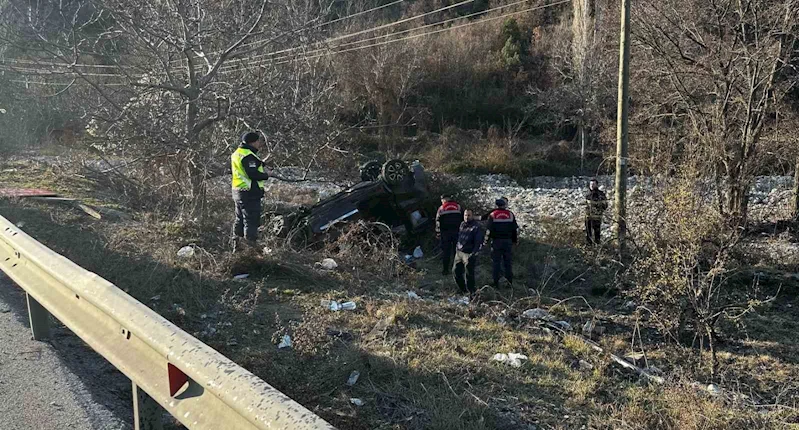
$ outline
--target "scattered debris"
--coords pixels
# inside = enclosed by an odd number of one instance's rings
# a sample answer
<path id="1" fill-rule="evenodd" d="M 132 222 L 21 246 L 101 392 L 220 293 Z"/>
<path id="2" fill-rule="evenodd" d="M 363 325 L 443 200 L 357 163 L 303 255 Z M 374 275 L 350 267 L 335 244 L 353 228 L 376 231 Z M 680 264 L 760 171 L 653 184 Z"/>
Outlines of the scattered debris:
<path id="1" fill-rule="evenodd" d="M 329 328 L 326 332 L 327 335 L 333 337 L 338 338 L 345 342 L 350 341 L 354 338 L 352 334 L 348 332 L 339 329 L 335 329 Z"/>
<path id="2" fill-rule="evenodd" d="M 590 363 L 584 360 L 579 360 L 579 365 L 580 369 L 585 371 L 589 371 L 593 370 L 594 366 Z"/>
<path id="3" fill-rule="evenodd" d="M 461 297 L 452 297 L 448 299 L 448 303 L 455 305 L 461 305 L 468 306 L 469 304 L 469 299 L 466 295 Z"/>
<path id="4" fill-rule="evenodd" d="M 235 339 L 231 339 L 227 341 L 226 345 L 229 346 L 237 346 L 238 344 L 238 343 Z"/>
<path id="5" fill-rule="evenodd" d="M 1 307 L 3 308 L 0 308 L 0 313 L 8 313 L 10 312 L 10 308 L 5 307 Z"/>
<path id="6" fill-rule="evenodd" d="M 384 338 L 388 329 L 394 322 L 394 315 L 385 317 L 378 321 L 373 328 L 367 335 L 365 338 L 365 341 L 369 342 L 378 338 Z"/>
<path id="7" fill-rule="evenodd" d="M 209 316 L 205 313 L 204 313 L 200 315 L 201 320 L 202 319 L 205 319 Z"/>
<path id="8" fill-rule="evenodd" d="M 239 274 L 234 276 L 234 279 L 238 280 L 247 279 L 249 276 L 248 272 L 243 274 Z"/>
<path id="9" fill-rule="evenodd" d="M 357 306 L 356 303 L 351 301 L 342 303 L 338 303 L 337 301 L 325 300 L 321 300 L 321 306 L 325 307 L 332 311 L 337 312 L 341 310 L 355 310 Z"/>
<path id="10" fill-rule="evenodd" d="M 597 324 L 593 319 L 586 322 L 582 329 L 582 334 L 587 337 L 592 337 L 592 335 L 601 336 L 605 331 L 605 327 Z"/>
<path id="11" fill-rule="evenodd" d="M 15 225 L 19 228 L 23 228 L 25 224 L 25 222 L 24 221 L 20 221 Z"/>
<path id="12" fill-rule="evenodd" d="M 76 206 L 84 212 L 89 215 L 96 219 L 100 220 L 102 218 L 101 214 L 89 206 L 81 203 L 76 203 Z"/>
<path id="13" fill-rule="evenodd" d="M 173 304 L 172 307 L 172 308 L 177 314 L 181 316 L 185 316 L 187 314 L 186 313 L 185 309 L 181 306 L 177 304 Z"/>
<path id="14" fill-rule="evenodd" d="M 561 330 L 566 331 L 571 331 L 572 327 L 571 326 L 568 322 L 564 321 L 555 321 L 554 324 L 558 326 Z"/>
<path id="15" fill-rule="evenodd" d="M 421 298 L 419 295 L 412 291 L 407 291 L 407 293 L 408 299 L 415 300 L 421 300 Z"/>
<path id="16" fill-rule="evenodd" d="M 414 249 L 413 254 L 413 258 L 418 259 L 419 259 L 423 258 L 424 254 L 420 246 L 418 246 Z"/>
<path id="17" fill-rule="evenodd" d="M 357 398 L 350 398 L 350 403 L 351 403 L 356 406 L 360 406 L 359 407 L 364 405 L 364 403 L 361 399 Z"/>
<path id="18" fill-rule="evenodd" d="M 505 353 L 498 353 L 493 356 L 491 360 L 510 365 L 513 367 L 517 368 L 521 367 L 523 360 L 528 360 L 528 357 L 526 355 L 515 353 L 503 354 Z"/>
<path id="19" fill-rule="evenodd" d="M 632 311 L 636 309 L 637 307 L 637 303 L 633 301 L 628 301 L 623 304 L 623 309 L 625 309 L 629 311 Z"/>
<path id="20" fill-rule="evenodd" d="M 338 266 L 338 265 L 334 259 L 330 258 L 326 258 L 319 262 L 315 263 L 315 267 L 319 267 L 324 270 L 329 270 L 327 271 L 335 270 Z"/>
<path id="21" fill-rule="evenodd" d="M 151 301 L 159 301 L 161 298 L 161 296 L 159 295 L 155 295 L 150 298 Z"/>
<path id="22" fill-rule="evenodd" d="M 278 349 L 289 348 L 292 346 L 292 341 L 289 335 L 284 335 L 281 341 L 278 345 Z"/>
<path id="23" fill-rule="evenodd" d="M 502 316 L 498 316 L 496 319 L 497 323 L 501 325 L 506 325 L 507 323 L 506 318 Z"/>
<path id="24" fill-rule="evenodd" d="M 360 374 L 360 372 L 356 370 L 352 371 L 347 381 L 347 385 L 350 386 L 354 386 L 357 382 L 359 378 Z"/>
<path id="25" fill-rule="evenodd" d="M 267 246 L 265 247 L 264 247 L 262 251 L 264 255 L 271 256 L 274 252 L 275 251 L 271 248 Z"/>
<path id="26" fill-rule="evenodd" d="M 195 252 L 194 247 L 190 246 L 185 246 L 181 248 L 177 251 L 177 256 L 181 258 L 190 258 L 194 256 Z"/>
<path id="27" fill-rule="evenodd" d="M 706 390 L 710 395 L 714 396 L 718 396 L 722 393 L 721 392 L 720 388 L 715 384 L 708 384 Z"/>
<path id="28" fill-rule="evenodd" d="M 526 318 L 547 321 L 553 321 L 554 317 L 547 311 L 543 309 L 539 308 L 535 308 L 533 309 L 528 309 L 523 312 L 522 316 Z"/>

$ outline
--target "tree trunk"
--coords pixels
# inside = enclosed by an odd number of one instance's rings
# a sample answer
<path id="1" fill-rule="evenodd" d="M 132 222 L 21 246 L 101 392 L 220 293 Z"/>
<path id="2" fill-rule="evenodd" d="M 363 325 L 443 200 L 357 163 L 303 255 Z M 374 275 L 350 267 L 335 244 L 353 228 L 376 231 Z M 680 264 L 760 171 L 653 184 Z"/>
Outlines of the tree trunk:
<path id="1" fill-rule="evenodd" d="M 793 218 L 795 221 L 799 220 L 799 156 L 797 159 L 795 168 L 794 183 L 794 197 L 793 214 Z"/>

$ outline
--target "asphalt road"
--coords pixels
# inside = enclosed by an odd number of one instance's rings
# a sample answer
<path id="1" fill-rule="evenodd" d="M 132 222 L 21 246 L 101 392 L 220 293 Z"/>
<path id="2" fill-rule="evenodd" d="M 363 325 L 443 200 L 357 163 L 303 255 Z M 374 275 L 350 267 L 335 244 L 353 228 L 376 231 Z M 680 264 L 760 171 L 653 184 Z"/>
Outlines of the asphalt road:
<path id="1" fill-rule="evenodd" d="M 32 340 L 28 319 L 24 292 L 0 272 L 0 430 L 56 430 L 67 429 L 90 430 L 126 430 L 132 428 L 132 406 L 129 380 L 62 325 L 55 321 L 51 327 L 51 341 L 41 342 Z"/>

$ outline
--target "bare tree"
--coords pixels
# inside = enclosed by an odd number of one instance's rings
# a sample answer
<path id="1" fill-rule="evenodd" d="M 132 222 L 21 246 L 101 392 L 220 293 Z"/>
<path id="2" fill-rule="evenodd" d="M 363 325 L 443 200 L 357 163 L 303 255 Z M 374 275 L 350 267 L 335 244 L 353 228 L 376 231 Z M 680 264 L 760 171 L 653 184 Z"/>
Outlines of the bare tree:
<path id="1" fill-rule="evenodd" d="M 796 82 L 785 77 L 791 73 L 791 59 L 796 57 L 797 23 L 799 4 L 794 0 L 713 0 L 647 0 L 635 9 L 634 36 L 638 45 L 636 59 L 639 91 L 644 97 L 640 104 L 652 107 L 649 123 L 658 126 L 668 123 L 670 128 L 679 130 L 689 144 L 699 144 L 711 163 L 708 172 L 715 172 L 719 185 L 726 192 L 719 198 L 724 214 L 743 223 L 747 216 L 749 189 L 760 165 L 759 143 L 764 133 L 772 124 L 775 111 Z"/>
<path id="2" fill-rule="evenodd" d="M 269 114 L 278 123 L 292 116 L 268 111 L 274 105 L 305 106 L 304 80 L 318 78 L 318 70 L 298 75 L 295 60 L 303 58 L 302 46 L 317 41 L 325 35 L 314 27 L 325 10 L 322 3 L 310 1 L 280 4 L 263 0 L 227 1 L 187 0 L 162 1 L 94 0 L 76 0 L 69 2 L 9 2 L 3 9 L 2 22 L 7 29 L 3 42 L 17 53 L 13 70 L 23 74 L 54 76 L 78 80 L 93 91 L 80 93 L 86 106 L 89 129 L 102 149 L 131 150 L 144 154 L 168 156 L 177 187 L 182 189 L 193 213 L 201 212 L 206 196 L 205 181 L 209 168 L 227 148 L 225 134 L 247 126 L 260 127 Z M 282 54 L 268 54 L 286 45 L 295 47 Z M 271 97 L 277 97 L 285 103 L 274 103 Z M 271 129 L 281 128 L 272 122 Z"/>

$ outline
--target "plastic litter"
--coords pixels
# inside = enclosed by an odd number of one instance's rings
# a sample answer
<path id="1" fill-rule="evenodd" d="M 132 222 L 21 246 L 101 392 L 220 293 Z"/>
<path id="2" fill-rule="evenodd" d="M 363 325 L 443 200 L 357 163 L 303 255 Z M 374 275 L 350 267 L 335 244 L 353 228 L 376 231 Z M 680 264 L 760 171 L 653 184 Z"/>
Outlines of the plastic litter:
<path id="1" fill-rule="evenodd" d="M 720 388 L 715 384 L 709 384 L 706 389 L 709 394 L 713 396 L 718 396 L 722 393 L 721 392 Z"/>
<path id="2" fill-rule="evenodd" d="M 594 366 L 590 363 L 584 360 L 580 360 L 579 362 L 579 366 L 581 370 L 585 370 L 588 371 L 593 370 Z"/>
<path id="3" fill-rule="evenodd" d="M 416 300 L 420 300 L 421 298 L 419 295 L 412 291 L 408 291 L 407 293 L 408 299 Z"/>
<path id="4" fill-rule="evenodd" d="M 423 258 L 424 254 L 420 246 L 418 246 L 414 249 L 413 253 L 413 257 L 416 259 L 420 259 Z"/>
<path id="5" fill-rule="evenodd" d="M 466 295 L 462 297 L 452 297 L 448 299 L 449 304 L 469 306 L 469 299 Z"/>
<path id="6" fill-rule="evenodd" d="M 502 353 L 498 353 L 493 356 L 491 360 L 510 365 L 511 366 L 517 368 L 521 367 L 523 360 L 528 360 L 528 357 L 526 355 L 515 353 L 510 353 L 506 354 Z"/>
<path id="7" fill-rule="evenodd" d="M 24 221 L 20 221 L 15 225 L 19 228 L 23 228 L 25 224 Z"/>
<path id="8" fill-rule="evenodd" d="M 359 378 L 360 374 L 360 372 L 356 370 L 352 371 L 347 381 L 347 385 L 350 386 L 354 386 L 357 382 Z"/>
<path id="9" fill-rule="evenodd" d="M 359 407 L 364 405 L 364 403 L 361 399 L 355 398 L 350 398 L 350 403 L 351 403 L 356 406 L 360 406 Z"/>
<path id="10" fill-rule="evenodd" d="M 325 300 L 321 300 L 321 306 L 325 307 L 332 311 L 337 312 L 341 310 L 353 310 L 357 307 L 356 303 L 351 301 L 342 303 L 338 303 L 337 301 Z"/>
<path id="11" fill-rule="evenodd" d="M 245 279 L 249 277 L 249 274 L 247 273 L 243 273 L 245 274 L 239 274 L 234 276 L 234 279 L 241 280 L 241 279 Z"/>
<path id="12" fill-rule="evenodd" d="M 532 309 L 528 309 L 523 312 L 522 316 L 526 318 L 540 320 L 548 321 L 552 321 L 554 318 L 549 312 L 543 309 L 539 308 Z"/>
<path id="13" fill-rule="evenodd" d="M 271 248 L 267 246 L 268 247 L 264 247 L 262 251 L 264 255 L 272 255 L 274 252 L 275 251 Z"/>
<path id="14" fill-rule="evenodd" d="M 195 255 L 195 251 L 194 247 L 190 246 L 185 246 L 181 248 L 177 251 L 177 256 L 181 258 L 190 258 L 194 256 Z"/>
<path id="15" fill-rule="evenodd" d="M 277 345 L 279 349 L 288 348 L 292 346 L 292 341 L 289 335 L 284 335 L 281 342 Z"/>
<path id="16" fill-rule="evenodd" d="M 321 269 L 326 270 L 335 270 L 338 266 L 338 265 L 334 259 L 330 258 L 326 258 L 321 261 L 322 262 L 318 262 L 315 264 L 321 268 Z"/>
<path id="17" fill-rule="evenodd" d="M 149 299 L 152 301 L 158 301 L 162 298 L 161 297 L 160 295 L 156 295 L 152 297 Z"/>

